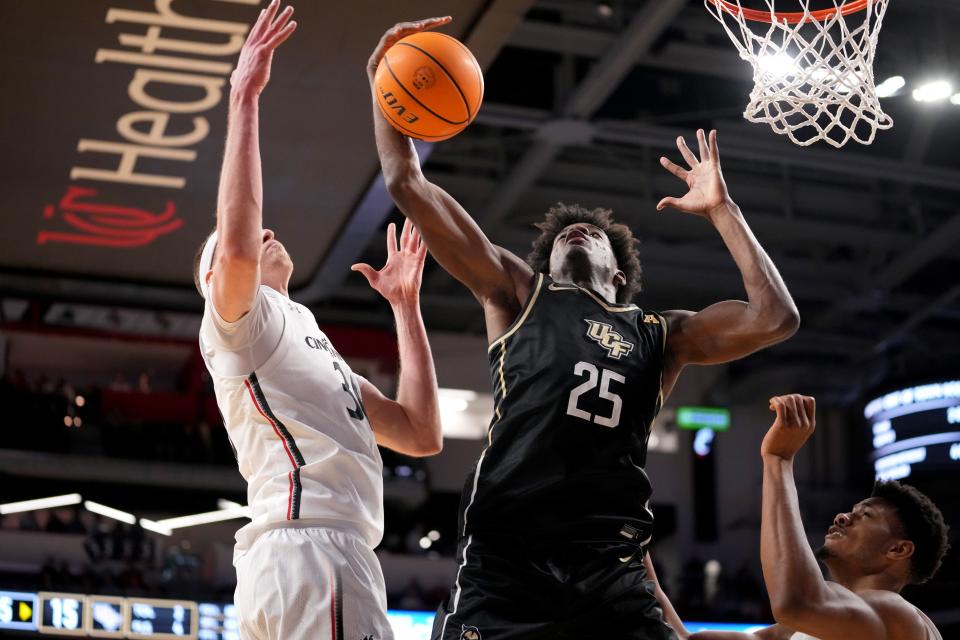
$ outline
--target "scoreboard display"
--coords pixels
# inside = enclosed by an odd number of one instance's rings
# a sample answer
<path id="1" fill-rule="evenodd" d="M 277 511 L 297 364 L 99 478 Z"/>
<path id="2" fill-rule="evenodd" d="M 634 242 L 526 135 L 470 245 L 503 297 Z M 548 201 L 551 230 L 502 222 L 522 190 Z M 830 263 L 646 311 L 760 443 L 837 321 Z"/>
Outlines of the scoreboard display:
<path id="1" fill-rule="evenodd" d="M 103 638 L 151 639 L 156 638 L 197 638 L 197 603 L 192 601 L 126 598 L 68 593 L 41 592 L 35 593 L 0 591 L 0 629 L 5 629 L 54 635 Z"/>
<path id="2" fill-rule="evenodd" d="M 866 405 L 864 415 L 870 425 L 873 450 L 871 456 L 877 480 L 896 480 L 927 473 L 938 475 L 960 472 L 960 380 L 931 383 L 897 390 L 874 399 Z"/>

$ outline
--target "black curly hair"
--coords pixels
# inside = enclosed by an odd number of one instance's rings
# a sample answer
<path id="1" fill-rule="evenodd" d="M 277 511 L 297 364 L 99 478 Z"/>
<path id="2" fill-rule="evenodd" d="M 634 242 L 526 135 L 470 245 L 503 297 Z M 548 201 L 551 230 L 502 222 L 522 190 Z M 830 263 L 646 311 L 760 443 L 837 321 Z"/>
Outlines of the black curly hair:
<path id="1" fill-rule="evenodd" d="M 549 274 L 549 263 L 555 237 L 567 226 L 578 223 L 588 223 L 602 230 L 610 240 L 619 270 L 623 272 L 626 278 L 626 284 L 619 287 L 617 293 L 617 303 L 629 303 L 638 292 L 642 290 L 642 267 L 638 251 L 639 240 L 635 238 L 630 228 L 625 225 L 612 221 L 612 211 L 608 209 L 587 209 L 578 204 L 557 203 L 548 210 L 544 221 L 535 225 L 542 233 L 533 243 L 531 252 L 527 257 L 527 263 L 537 272 Z"/>
<path id="2" fill-rule="evenodd" d="M 914 543 L 915 549 L 911 559 L 911 581 L 915 584 L 921 584 L 932 578 L 941 566 L 942 559 L 949 548 L 948 535 L 949 530 L 938 507 L 924 494 L 912 486 L 902 484 L 896 481 L 888 481 L 875 483 L 871 497 L 880 498 L 894 507 L 903 529 L 904 536 Z"/>

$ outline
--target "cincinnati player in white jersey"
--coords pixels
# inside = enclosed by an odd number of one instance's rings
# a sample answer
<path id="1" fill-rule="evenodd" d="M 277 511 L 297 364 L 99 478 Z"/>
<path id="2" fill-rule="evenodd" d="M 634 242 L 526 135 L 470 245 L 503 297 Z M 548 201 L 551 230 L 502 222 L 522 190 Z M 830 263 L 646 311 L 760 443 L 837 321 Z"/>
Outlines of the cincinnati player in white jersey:
<path id="1" fill-rule="evenodd" d="M 262 228 L 262 187 L 258 135 L 258 98 L 269 79 L 273 52 L 296 28 L 290 7 L 279 13 L 279 0 L 274 0 L 251 29 L 232 77 L 228 132 L 218 200 L 217 227 L 201 248 L 194 265 L 197 285 L 206 302 L 200 334 L 201 353 L 213 380 L 219 406 L 248 491 L 253 520 L 238 532 L 234 559 L 238 582 L 235 597 L 243 640 L 343 638 L 387 640 L 393 637 L 386 616 L 386 597 L 382 573 L 373 549 L 381 540 L 383 528 L 382 463 L 376 444 L 413 456 L 433 455 L 441 449 L 438 399 L 432 358 L 419 310 L 419 290 L 426 249 L 413 225 L 405 224 L 398 244 L 395 225 L 388 227 L 388 261 L 379 272 L 365 264 L 353 265 L 391 305 L 396 319 L 401 366 L 397 400 L 385 398 L 371 383 L 354 373 L 321 330 L 309 309 L 289 299 L 287 288 L 293 269 L 293 261 L 271 230 Z"/>
<path id="2" fill-rule="evenodd" d="M 793 458 L 815 430 L 815 403 L 814 398 L 795 394 L 772 398 L 769 406 L 777 415 L 762 444 L 763 480 L 761 536 L 761 562 L 773 613 L 778 624 L 751 634 L 709 631 L 689 635 L 663 594 L 658 594 L 672 624 L 681 637 L 699 640 L 804 640 L 942 640 L 932 621 L 899 594 L 906 585 L 924 583 L 936 573 L 948 548 L 948 529 L 938 508 L 917 489 L 897 482 L 877 482 L 870 497 L 857 503 L 850 512 L 838 514 L 826 534 L 823 546 L 814 553 L 808 544 L 800 514 L 793 472 Z M 816 559 L 823 561 L 831 579 L 824 580 Z"/>

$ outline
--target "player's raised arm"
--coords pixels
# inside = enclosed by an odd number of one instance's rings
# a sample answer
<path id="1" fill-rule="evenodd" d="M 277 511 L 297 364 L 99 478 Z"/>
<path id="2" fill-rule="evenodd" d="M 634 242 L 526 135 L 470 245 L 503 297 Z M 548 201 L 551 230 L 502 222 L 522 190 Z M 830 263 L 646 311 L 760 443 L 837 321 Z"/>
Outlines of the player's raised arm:
<path id="1" fill-rule="evenodd" d="M 351 269 L 364 275 L 371 287 L 380 293 L 391 305 L 395 317 L 400 359 L 400 372 L 396 400 L 389 399 L 366 380 L 361 386 L 361 396 L 378 444 L 407 455 L 416 456 L 434 455 L 442 450 L 442 438 L 437 383 L 434 364 L 419 306 L 419 293 L 426 252 L 426 247 L 413 224 L 408 219 L 404 224 L 398 246 L 395 225 L 389 224 L 387 236 L 388 262 L 378 271 L 366 264 L 354 264 Z"/>
<path id="2" fill-rule="evenodd" d="M 800 515 L 797 492 L 793 475 L 793 462 L 795 455 L 815 430 L 815 399 L 794 394 L 770 399 L 770 408 L 776 412 L 776 419 L 763 440 L 761 451 L 764 465 L 761 531 L 761 560 L 764 578 L 775 619 L 780 623 L 823 640 L 872 640 L 899 636 L 891 635 L 881 615 L 862 596 L 839 584 L 826 581 L 808 543 Z"/>
<path id="3" fill-rule="evenodd" d="M 294 8 L 288 7 L 278 14 L 280 0 L 274 0 L 261 13 L 242 48 L 237 66 L 232 73 L 227 135 L 217 203 L 217 239 L 212 271 L 212 303 L 221 317 L 229 322 L 239 319 L 252 307 L 260 282 L 260 258 L 263 245 L 262 210 L 263 193 L 258 131 L 259 123 L 258 112 L 259 96 L 269 81 L 273 51 L 293 33 L 297 24 L 291 21 Z M 199 274 L 199 278 L 208 278 L 207 274 Z"/>
<path id="4" fill-rule="evenodd" d="M 505 250 L 492 244 L 472 218 L 449 194 L 426 179 L 421 170 L 418 156 L 411 140 L 394 129 L 382 115 L 377 104 L 375 77 L 377 67 L 385 52 L 398 41 L 408 35 L 447 24 L 452 18 L 443 17 L 397 24 L 384 34 L 370 58 L 367 69 L 372 93 L 376 142 L 384 179 L 391 197 L 406 217 L 413 221 L 422 234 L 431 253 L 444 269 L 461 282 L 485 305 L 490 302 L 518 309 L 525 299 L 532 271 L 522 260 Z"/>
<path id="5" fill-rule="evenodd" d="M 681 198 L 666 197 L 659 202 L 658 210 L 670 207 L 708 219 L 719 232 L 741 273 L 747 296 L 747 301 L 730 300 L 717 303 L 695 313 L 688 311 L 670 311 L 665 314 L 669 323 L 668 370 L 665 375 L 672 383 L 680 369 L 687 364 L 715 364 L 734 360 L 786 339 L 795 333 L 799 325 L 799 314 L 792 298 L 774 264 L 754 236 L 736 203 L 731 199 L 722 175 L 716 131 L 710 131 L 708 142 L 702 129 L 697 132 L 700 155 L 699 159 L 689 148 L 681 136 L 676 143 L 689 168 L 684 168 L 664 157 L 660 159 L 663 167 L 687 184 L 689 192 Z"/>

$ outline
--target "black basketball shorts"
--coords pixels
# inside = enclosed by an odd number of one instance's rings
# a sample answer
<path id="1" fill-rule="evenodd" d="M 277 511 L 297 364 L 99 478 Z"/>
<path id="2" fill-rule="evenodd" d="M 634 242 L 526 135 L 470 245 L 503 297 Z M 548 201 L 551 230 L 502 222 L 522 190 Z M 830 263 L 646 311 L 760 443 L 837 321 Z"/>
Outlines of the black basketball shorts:
<path id="1" fill-rule="evenodd" d="M 636 547 L 617 543 L 539 544 L 536 539 L 509 540 L 487 537 L 468 536 L 460 541 L 458 552 L 459 570 L 456 583 L 438 610 L 431 640 L 676 640 L 676 634 L 663 620 L 662 612 L 654 596 L 654 583 L 648 579 L 640 551 Z"/>

